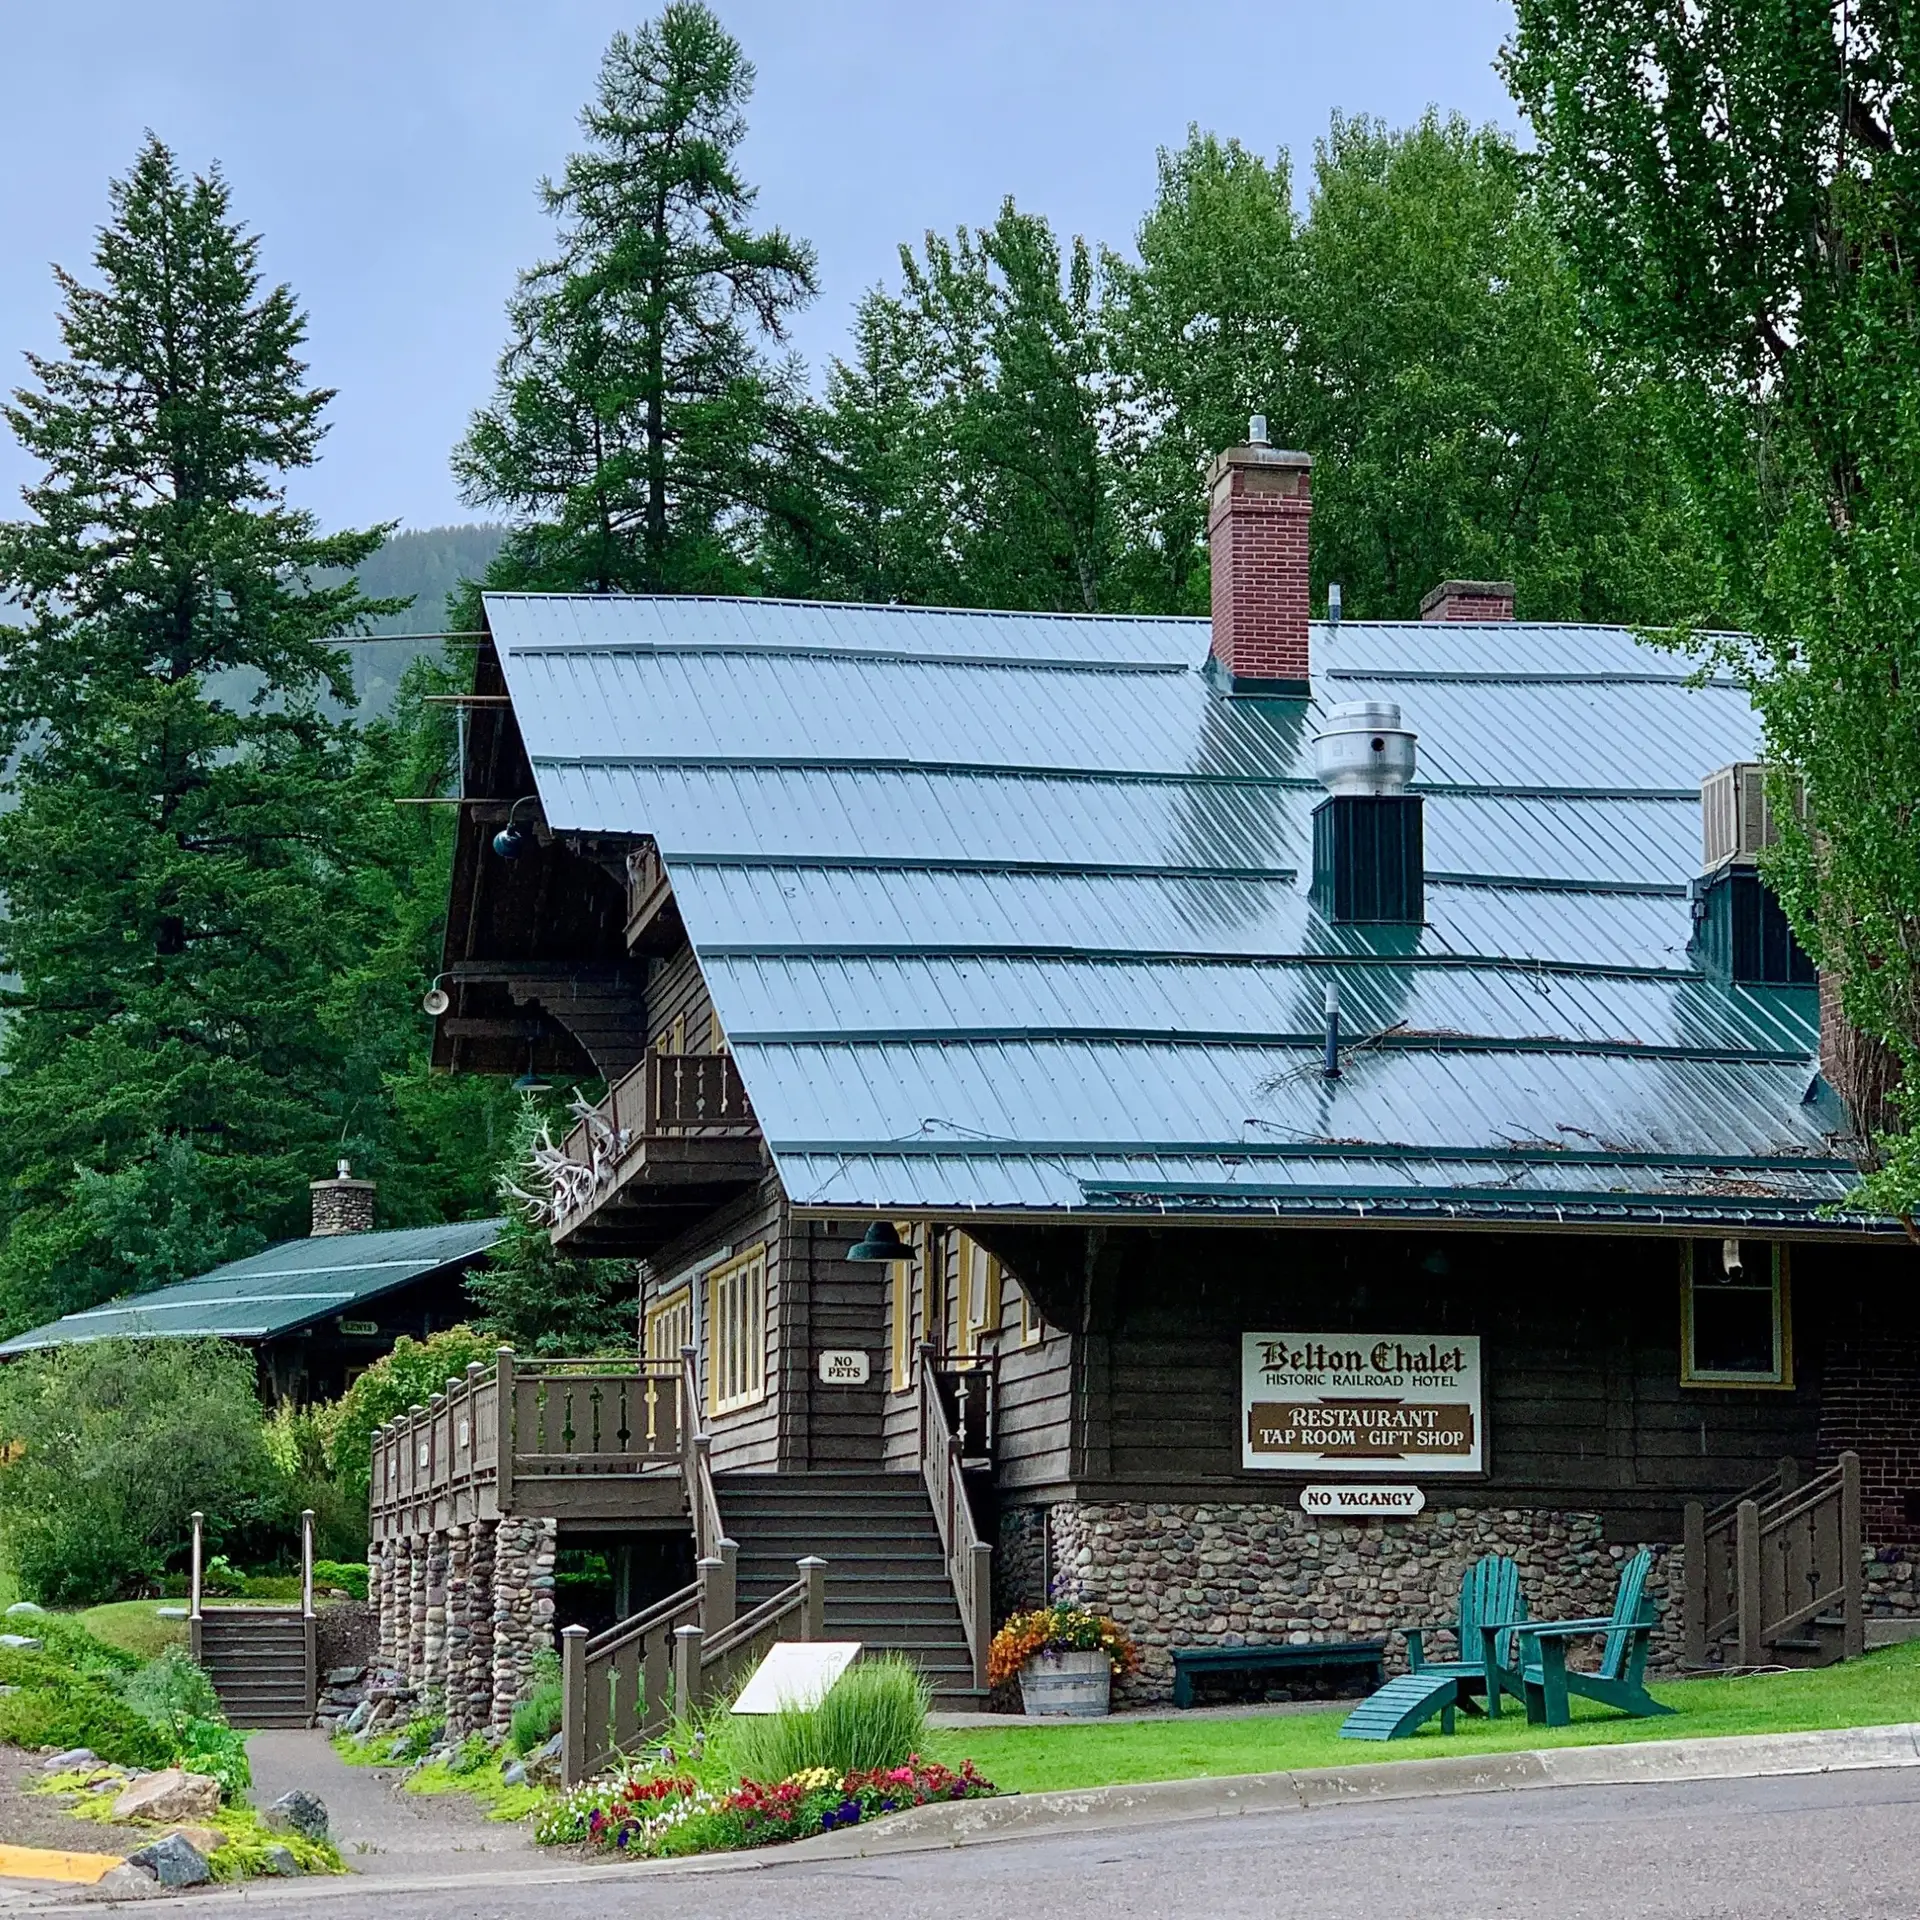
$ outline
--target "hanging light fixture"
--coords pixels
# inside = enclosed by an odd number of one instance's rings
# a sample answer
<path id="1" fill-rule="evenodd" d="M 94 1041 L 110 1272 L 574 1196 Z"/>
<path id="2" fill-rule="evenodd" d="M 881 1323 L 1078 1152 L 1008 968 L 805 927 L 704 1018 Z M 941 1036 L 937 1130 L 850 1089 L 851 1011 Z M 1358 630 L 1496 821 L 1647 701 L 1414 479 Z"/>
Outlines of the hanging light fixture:
<path id="1" fill-rule="evenodd" d="M 446 1013 L 452 1004 L 450 996 L 441 983 L 449 977 L 445 972 L 435 976 L 421 1002 L 422 1010 L 428 1015 L 436 1018 Z"/>
<path id="2" fill-rule="evenodd" d="M 861 1240 L 849 1249 L 846 1257 L 849 1261 L 864 1263 L 886 1263 L 911 1262 L 915 1257 L 912 1247 L 902 1240 L 891 1222 L 883 1220 L 872 1222 Z"/>
<path id="3" fill-rule="evenodd" d="M 524 1095 L 538 1095 L 552 1091 L 553 1083 L 537 1070 L 534 1063 L 535 1042 L 529 1037 L 528 1046 L 528 1063 L 526 1071 L 516 1077 L 511 1084 L 515 1092 Z"/>
<path id="4" fill-rule="evenodd" d="M 537 795 L 528 795 L 516 800 L 511 805 L 507 822 L 493 837 L 492 848 L 500 858 L 510 861 L 518 859 L 535 844 L 535 831 L 530 823 L 516 821 L 515 816 L 521 807 L 537 801 Z"/>

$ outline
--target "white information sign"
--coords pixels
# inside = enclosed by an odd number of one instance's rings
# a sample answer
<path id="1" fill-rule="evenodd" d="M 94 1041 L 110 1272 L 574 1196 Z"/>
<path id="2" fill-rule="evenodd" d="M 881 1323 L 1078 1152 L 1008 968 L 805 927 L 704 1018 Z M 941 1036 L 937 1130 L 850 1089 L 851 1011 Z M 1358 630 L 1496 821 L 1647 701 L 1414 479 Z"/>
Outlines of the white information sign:
<path id="1" fill-rule="evenodd" d="M 1243 1467 L 1256 1470 L 1381 1475 L 1475 1474 L 1484 1470 L 1484 1426 L 1480 1340 L 1468 1335 L 1272 1332 L 1243 1335 Z"/>
<path id="2" fill-rule="evenodd" d="M 1299 1505 L 1304 1513 L 1331 1517 L 1417 1515 L 1425 1509 L 1425 1491 L 1415 1486 L 1359 1485 L 1310 1485 L 1301 1490 Z"/>
<path id="3" fill-rule="evenodd" d="M 831 1385 L 865 1385 L 870 1377 L 869 1355 L 864 1350 L 824 1350 L 819 1353 L 817 1363 L 819 1381 Z"/>
<path id="4" fill-rule="evenodd" d="M 732 1706 L 735 1714 L 773 1714 L 784 1708 L 806 1708 L 816 1706 L 861 1652 L 862 1642 L 776 1642 L 751 1676 Z"/>

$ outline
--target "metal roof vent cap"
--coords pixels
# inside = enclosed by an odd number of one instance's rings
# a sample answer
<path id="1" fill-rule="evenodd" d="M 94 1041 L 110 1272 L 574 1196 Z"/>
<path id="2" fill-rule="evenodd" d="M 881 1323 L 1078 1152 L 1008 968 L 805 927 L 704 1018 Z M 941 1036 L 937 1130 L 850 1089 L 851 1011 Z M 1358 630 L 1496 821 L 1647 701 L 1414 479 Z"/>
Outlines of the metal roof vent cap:
<path id="1" fill-rule="evenodd" d="M 1334 706 L 1313 738 L 1315 776 L 1334 795 L 1393 795 L 1407 791 L 1417 766 L 1417 734 L 1401 725 L 1401 709 L 1393 703 L 1353 702 Z"/>

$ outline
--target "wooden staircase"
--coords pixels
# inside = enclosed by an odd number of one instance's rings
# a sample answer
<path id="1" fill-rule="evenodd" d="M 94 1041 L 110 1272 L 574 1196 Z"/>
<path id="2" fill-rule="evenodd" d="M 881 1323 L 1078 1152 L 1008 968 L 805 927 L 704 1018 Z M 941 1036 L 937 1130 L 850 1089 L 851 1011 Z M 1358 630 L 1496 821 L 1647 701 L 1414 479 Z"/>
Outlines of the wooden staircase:
<path id="1" fill-rule="evenodd" d="M 827 1638 L 857 1640 L 873 1651 L 898 1650 L 913 1659 L 933 1685 L 936 1707 L 947 1710 L 978 1708 L 986 1697 L 974 1684 L 975 1667 L 926 1484 L 919 1473 L 820 1472 L 781 1474 L 735 1472 L 713 1476 L 719 1507 L 738 1550 L 736 1569 L 738 1604 L 744 1613 L 788 1585 L 798 1558 L 815 1553 L 828 1561 L 824 1620 Z"/>
<path id="2" fill-rule="evenodd" d="M 302 1578 L 300 1603 L 283 1606 L 239 1605 L 207 1609 L 203 1605 L 203 1515 L 196 1510 L 191 1516 L 189 1627 L 191 1658 L 208 1672 L 229 1724 L 239 1730 L 311 1727 L 317 1699 L 317 1655 L 313 1579 L 314 1516 L 311 1509 L 302 1515 Z"/>
<path id="3" fill-rule="evenodd" d="M 197 1624 L 195 1657 L 211 1678 L 229 1724 L 238 1729 L 305 1728 L 312 1724 L 314 1708 L 314 1622 L 296 1606 L 268 1607 L 235 1606 L 206 1609 Z"/>

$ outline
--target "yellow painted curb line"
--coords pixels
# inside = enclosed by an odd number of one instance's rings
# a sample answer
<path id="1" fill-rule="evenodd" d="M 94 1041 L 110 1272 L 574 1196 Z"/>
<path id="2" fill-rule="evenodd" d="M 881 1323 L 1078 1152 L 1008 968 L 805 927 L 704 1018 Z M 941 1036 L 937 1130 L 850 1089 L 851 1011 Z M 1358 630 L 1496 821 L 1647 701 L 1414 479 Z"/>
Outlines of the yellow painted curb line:
<path id="1" fill-rule="evenodd" d="M 118 1855 L 40 1849 L 0 1844 L 0 1878 L 17 1878 L 85 1884 L 96 1884 L 109 1870 L 123 1863 Z"/>

